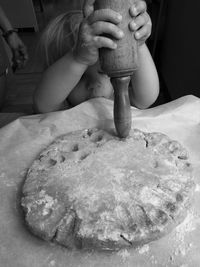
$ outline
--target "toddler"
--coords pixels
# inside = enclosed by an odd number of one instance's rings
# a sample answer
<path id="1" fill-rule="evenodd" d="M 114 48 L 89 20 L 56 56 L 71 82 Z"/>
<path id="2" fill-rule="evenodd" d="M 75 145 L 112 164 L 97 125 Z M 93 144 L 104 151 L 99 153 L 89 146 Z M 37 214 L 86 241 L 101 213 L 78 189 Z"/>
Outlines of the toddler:
<path id="1" fill-rule="evenodd" d="M 118 44 L 114 41 L 123 38 L 124 32 L 119 28 L 119 24 L 122 19 L 120 14 L 110 9 L 94 10 L 94 4 L 95 0 L 85 0 L 83 7 L 83 11 L 73 11 L 66 13 L 60 15 L 50 22 L 43 34 L 41 40 L 43 54 L 45 58 L 45 63 L 46 69 L 43 74 L 42 78 L 37 87 L 34 94 L 34 108 L 36 112 L 42 113 L 60 110 L 72 107 L 86 101 L 91 98 L 99 97 L 112 98 L 113 94 L 113 88 L 109 77 L 102 72 L 98 59 L 99 55 L 99 49 L 103 47 L 110 49 L 116 49 Z M 131 80 L 129 92 L 131 105 L 140 108 L 147 108 L 155 102 L 159 93 L 159 83 L 157 71 L 150 53 L 145 43 L 151 32 L 151 21 L 147 11 L 146 3 L 142 0 L 136 0 L 133 6 L 131 6 L 129 11 L 132 18 L 129 27 L 138 42 L 138 50 L 139 68 L 135 71 Z M 112 36 L 112 39 L 106 36 Z"/>

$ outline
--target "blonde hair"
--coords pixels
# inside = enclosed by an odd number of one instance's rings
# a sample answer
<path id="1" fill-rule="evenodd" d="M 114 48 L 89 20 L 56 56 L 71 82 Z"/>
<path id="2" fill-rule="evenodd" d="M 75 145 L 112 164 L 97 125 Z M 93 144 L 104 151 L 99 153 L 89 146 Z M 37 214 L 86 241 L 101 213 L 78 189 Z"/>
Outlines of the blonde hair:
<path id="1" fill-rule="evenodd" d="M 72 49 L 76 43 L 78 34 L 79 27 L 83 17 L 82 11 L 78 10 L 62 13 L 56 17 L 52 20 L 51 20 L 44 30 L 41 36 L 39 44 L 39 49 L 40 53 L 43 58 L 44 62 L 44 67 L 48 67 Z"/>

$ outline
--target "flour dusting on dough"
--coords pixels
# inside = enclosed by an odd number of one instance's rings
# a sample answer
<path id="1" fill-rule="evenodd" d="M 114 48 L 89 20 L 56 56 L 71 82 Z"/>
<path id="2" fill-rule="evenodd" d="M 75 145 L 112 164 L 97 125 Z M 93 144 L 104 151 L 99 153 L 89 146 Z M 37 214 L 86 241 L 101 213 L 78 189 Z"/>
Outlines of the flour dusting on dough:
<path id="1" fill-rule="evenodd" d="M 49 264 L 49 267 L 57 266 L 56 265 L 56 264 L 55 260 L 51 260 Z"/>
<path id="2" fill-rule="evenodd" d="M 116 254 L 121 257 L 124 262 L 130 257 L 130 252 L 126 249 L 122 249 L 124 250 L 121 250 Z"/>
<path id="3" fill-rule="evenodd" d="M 150 245 L 146 244 L 144 245 L 140 248 L 138 252 L 140 253 L 138 254 L 144 254 L 149 252 L 149 246 Z"/>
<path id="4" fill-rule="evenodd" d="M 42 215 L 43 213 L 43 216 L 48 215 L 50 210 L 55 204 L 56 206 L 57 200 L 50 196 L 46 194 L 46 193 L 43 189 L 40 193 L 40 197 L 42 198 L 36 201 L 37 202 L 37 206 L 38 205 L 44 204 L 43 211 Z"/>
<path id="5" fill-rule="evenodd" d="M 193 210 L 189 211 L 185 219 L 181 224 L 177 226 L 175 230 L 172 234 L 172 238 L 171 241 L 174 247 L 169 259 L 170 259 L 170 262 L 173 262 L 175 257 L 179 257 L 182 256 L 182 257 L 186 256 L 193 246 L 193 243 L 187 241 L 186 238 L 186 237 L 188 234 L 196 229 L 196 220 L 197 218 Z"/>

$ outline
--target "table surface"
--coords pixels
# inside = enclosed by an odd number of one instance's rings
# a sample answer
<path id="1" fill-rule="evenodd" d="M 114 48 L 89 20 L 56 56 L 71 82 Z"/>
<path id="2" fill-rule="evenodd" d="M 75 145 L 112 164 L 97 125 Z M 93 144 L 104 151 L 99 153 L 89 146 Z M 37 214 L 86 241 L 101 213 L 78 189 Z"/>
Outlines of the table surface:
<path id="1" fill-rule="evenodd" d="M 0 219 L 0 266 L 4 267 L 50 267 L 54 266 L 58 267 L 62 267 L 66 266 L 71 267 L 94 267 L 100 267 L 104 266 L 109 267 L 139 266 L 146 267 L 156 266 L 163 267 L 173 266 L 180 267 L 193 267 L 200 266 L 200 186 L 200 144 L 199 140 L 200 126 L 200 99 L 193 97 L 185 97 L 171 103 L 151 109 L 142 111 L 143 110 L 132 109 L 133 127 L 149 132 L 163 132 L 173 139 L 179 140 L 188 150 L 194 167 L 194 174 L 196 185 L 194 203 L 184 222 L 168 235 L 156 241 L 135 250 L 131 249 L 112 253 L 104 253 L 77 251 L 70 251 L 65 248 L 41 240 L 31 234 L 24 224 L 24 220 L 20 205 L 21 191 L 26 174 L 28 168 L 39 153 L 58 136 L 71 131 L 85 128 L 96 127 L 107 129 L 113 128 L 113 105 L 112 101 L 100 99 L 93 99 L 74 108 L 67 111 L 56 112 L 42 115 L 38 115 L 26 116 L 16 120 L 6 126 L 0 129 Z"/>
<path id="2" fill-rule="evenodd" d="M 0 113 L 0 128 L 1 128 L 13 121 L 22 116 L 26 114 L 23 113 Z"/>

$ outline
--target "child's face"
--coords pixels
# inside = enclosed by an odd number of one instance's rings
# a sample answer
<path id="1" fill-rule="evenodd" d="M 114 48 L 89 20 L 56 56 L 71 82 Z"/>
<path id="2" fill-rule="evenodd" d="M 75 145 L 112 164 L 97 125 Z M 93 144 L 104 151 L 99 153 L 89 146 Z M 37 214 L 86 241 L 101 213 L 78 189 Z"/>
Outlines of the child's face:
<path id="1" fill-rule="evenodd" d="M 88 68 L 84 74 L 83 79 L 81 79 L 78 85 L 74 88 L 70 94 L 69 93 L 68 99 L 72 105 L 77 105 L 89 99 L 98 97 L 102 97 L 109 98 L 107 99 L 113 98 L 113 88 L 110 79 L 107 75 L 103 74 L 100 68 L 99 63 L 96 63 L 95 65 L 88 67 Z"/>
<path id="2" fill-rule="evenodd" d="M 99 62 L 98 61 L 95 65 L 89 66 L 85 74 L 87 78 L 88 82 L 88 90 L 91 90 L 91 98 L 98 97 L 100 97 L 111 98 L 113 94 L 113 89 L 110 79 L 107 75 L 102 72 Z"/>

